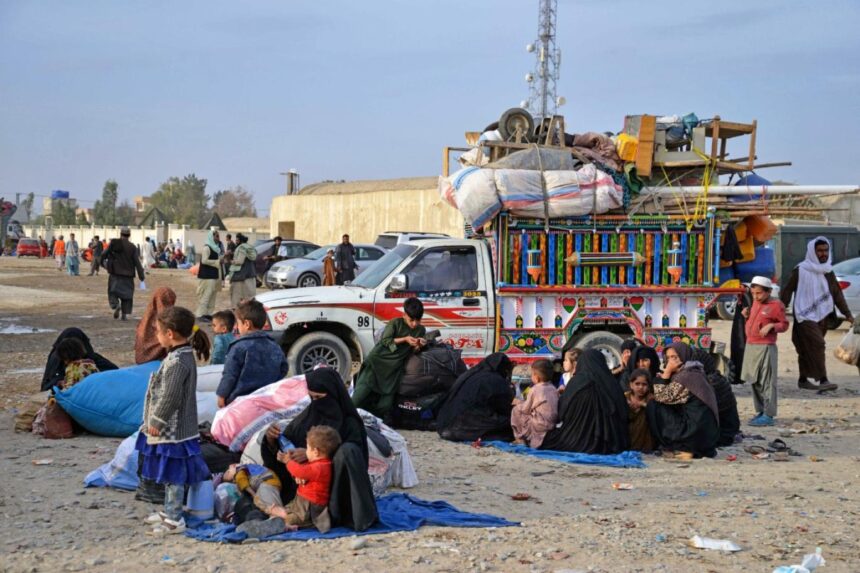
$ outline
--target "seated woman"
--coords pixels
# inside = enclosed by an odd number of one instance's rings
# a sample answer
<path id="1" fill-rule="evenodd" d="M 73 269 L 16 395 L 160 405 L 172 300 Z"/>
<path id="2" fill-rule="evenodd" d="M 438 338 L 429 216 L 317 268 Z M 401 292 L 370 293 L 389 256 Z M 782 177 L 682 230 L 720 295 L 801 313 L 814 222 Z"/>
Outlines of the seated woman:
<path id="1" fill-rule="evenodd" d="M 638 369 L 642 369 L 646 370 L 650 373 L 651 381 L 655 379 L 659 371 L 660 360 L 659 356 L 654 348 L 644 345 L 639 345 L 632 349 L 625 367 L 619 379 L 621 383 L 622 391 L 626 392 L 629 388 L 632 372 Z"/>
<path id="2" fill-rule="evenodd" d="M 163 310 L 175 306 L 177 295 L 170 287 L 159 287 L 154 291 L 150 301 L 136 329 L 135 342 L 135 364 L 141 364 L 165 358 L 168 351 L 160 344 L 156 335 L 157 327 L 157 317 Z"/>
<path id="3" fill-rule="evenodd" d="M 540 449 L 598 454 L 616 454 L 629 449 L 628 415 L 627 402 L 616 378 L 608 368 L 604 355 L 596 350 L 590 349 L 583 352 L 578 361 L 573 378 L 566 386 L 559 403 L 559 426 L 549 432 L 544 439 Z"/>
<path id="4" fill-rule="evenodd" d="M 343 525 L 358 531 L 364 531 L 377 520 L 377 511 L 371 483 L 368 474 L 369 456 L 367 442 L 367 433 L 361 417 L 350 399 L 344 383 L 336 371 L 330 368 L 319 368 L 306 374 L 306 378 L 311 404 L 301 413 L 281 432 L 273 424 L 267 432 L 265 445 L 261 450 L 264 465 L 274 471 L 280 480 L 282 501 L 287 504 L 295 497 L 297 489 L 295 481 L 287 471 L 286 465 L 277 460 L 278 450 L 288 452 L 291 459 L 301 463 L 306 461 L 307 433 L 313 426 L 324 425 L 337 429 L 342 441 L 332 460 L 333 473 L 331 495 L 328 506 L 333 525 Z"/>
<path id="5" fill-rule="evenodd" d="M 715 448 L 720 436 L 719 414 L 714 390 L 708 382 L 701 364 L 693 359 L 693 350 L 686 344 L 678 342 L 668 346 L 664 353 L 667 362 L 663 373 L 655 380 L 654 389 L 655 398 L 648 405 L 646 411 L 651 432 L 660 448 L 677 453 L 681 457 L 712 457 L 716 455 Z"/>
<path id="6" fill-rule="evenodd" d="M 49 390 L 55 386 L 62 385 L 66 375 L 66 363 L 58 356 L 57 349 L 61 342 L 69 338 L 78 339 L 84 346 L 86 353 L 85 358 L 93 361 L 99 371 L 114 370 L 118 368 L 114 363 L 95 352 L 88 337 L 82 330 L 73 327 L 63 330 L 54 343 L 48 357 L 41 385 L 41 391 Z"/>
<path id="7" fill-rule="evenodd" d="M 437 431 L 441 438 L 452 441 L 498 440 L 512 441 L 513 437 L 511 423 L 512 402 L 515 396 L 511 381 L 513 366 L 509 358 L 504 353 L 494 353 L 458 377 L 450 391 L 436 418 Z"/>

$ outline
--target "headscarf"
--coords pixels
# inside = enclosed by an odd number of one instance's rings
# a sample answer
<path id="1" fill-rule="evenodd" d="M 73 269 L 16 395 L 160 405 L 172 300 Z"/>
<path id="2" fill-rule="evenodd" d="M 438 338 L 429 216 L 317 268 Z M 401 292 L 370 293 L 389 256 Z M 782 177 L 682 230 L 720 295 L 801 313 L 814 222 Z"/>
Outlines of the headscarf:
<path id="1" fill-rule="evenodd" d="M 639 359 L 650 359 L 650 364 L 648 370 L 651 376 L 652 380 L 656 377 L 659 371 L 660 361 L 659 357 L 655 349 L 649 346 L 643 345 L 637 347 L 633 350 L 626 369 L 629 377 L 632 372 L 639 368 L 638 363 Z"/>
<path id="2" fill-rule="evenodd" d="M 798 284 L 793 307 L 795 316 L 798 322 L 808 321 L 819 322 L 834 311 L 834 303 L 825 274 L 832 272 L 832 244 L 826 237 L 818 236 L 808 242 L 807 247 L 806 257 L 798 266 L 799 271 Z M 820 263 L 815 252 L 815 244 L 822 241 L 827 243 L 830 248 L 828 259 L 825 263 Z"/>
<path id="3" fill-rule="evenodd" d="M 155 290 L 143 316 L 136 329 L 135 346 L 135 364 L 141 364 L 155 360 L 162 360 L 167 354 L 167 350 L 158 342 L 156 334 L 157 326 L 157 317 L 162 311 L 175 305 L 176 301 L 176 294 L 170 287 L 160 287 Z"/>
<path id="4" fill-rule="evenodd" d="M 437 428 L 444 429 L 454 423 L 460 414 L 474 409 L 478 406 L 485 403 L 493 396 L 503 393 L 509 392 L 512 400 L 514 395 L 509 381 L 513 366 L 509 357 L 503 353 L 497 352 L 488 356 L 475 366 L 459 376 L 452 387 L 445 402 L 441 408 L 437 417 Z"/>
<path id="5" fill-rule="evenodd" d="M 95 352 L 88 337 L 83 331 L 73 326 L 62 331 L 55 341 L 52 347 L 48 357 L 41 385 L 41 391 L 49 390 L 54 386 L 59 384 L 65 378 L 65 365 L 61 359 L 57 356 L 56 349 L 61 342 L 68 338 L 76 338 L 82 342 L 86 351 L 86 358 L 93 360 L 100 371 L 116 370 L 117 366 L 109 360 Z"/>
<path id="6" fill-rule="evenodd" d="M 713 388 L 708 381 L 701 363 L 692 360 L 693 351 L 689 345 L 678 341 L 668 346 L 678 354 L 683 367 L 672 376 L 672 381 L 680 384 L 712 410 L 717 419 L 719 419 L 719 411 L 715 394 Z"/>
<path id="7" fill-rule="evenodd" d="M 336 370 L 326 367 L 321 367 L 306 373 L 308 391 L 327 394 L 323 398 L 312 400 L 310 405 L 287 426 L 283 433 L 298 447 L 306 447 L 307 432 L 314 426 L 325 425 L 333 427 L 340 435 L 343 442 L 354 441 L 361 449 L 366 461 L 368 459 L 367 436 L 363 420 L 351 400 L 344 383 Z M 359 429 L 358 435 L 353 431 Z"/>
<path id="8" fill-rule="evenodd" d="M 215 231 L 211 230 L 207 234 L 206 246 L 208 246 L 212 252 L 219 256 L 221 255 L 221 248 L 219 244 L 214 237 Z"/>

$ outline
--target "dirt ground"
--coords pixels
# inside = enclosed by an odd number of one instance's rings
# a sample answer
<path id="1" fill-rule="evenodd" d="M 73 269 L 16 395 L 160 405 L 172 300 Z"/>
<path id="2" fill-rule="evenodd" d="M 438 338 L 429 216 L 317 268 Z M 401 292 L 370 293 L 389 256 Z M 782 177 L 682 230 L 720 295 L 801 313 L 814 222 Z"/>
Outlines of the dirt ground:
<path id="1" fill-rule="evenodd" d="M 631 470 L 561 464 L 440 441 L 434 433 L 405 432 L 421 483 L 408 492 L 425 499 L 443 499 L 464 510 L 496 514 L 522 523 L 521 527 L 493 529 L 423 528 L 415 532 L 370 537 L 358 548 L 353 538 L 316 542 L 278 542 L 232 545 L 201 543 L 185 537 L 149 538 L 142 520 L 152 509 L 125 492 L 82 488 L 83 476 L 111 458 L 120 440 L 90 436 L 54 442 L 12 432 L 15 409 L 27 395 L 37 392 L 47 353 L 59 330 L 77 325 L 90 335 L 96 350 L 120 364 L 131 364 L 135 322 L 113 321 L 106 302 L 107 277 L 70 277 L 54 269 L 52 261 L 0 259 L 0 405 L 0 472 L 5 486 L 0 490 L 0 571 L 151 571 L 169 569 L 192 572 L 237 571 L 502 571 L 521 572 L 602 571 L 771 571 L 777 565 L 799 563 L 803 555 L 821 546 L 830 573 L 860 571 L 858 531 L 860 455 L 857 445 L 860 401 L 857 369 L 829 359 L 830 379 L 841 386 L 837 392 L 822 396 L 796 389 L 796 362 L 788 333 L 780 337 L 780 414 L 776 428 L 742 428 L 747 433 L 764 437 L 744 443 L 764 445 L 779 436 L 803 455 L 786 462 L 753 459 L 740 445 L 722 450 L 717 458 L 678 464 L 648 456 L 647 469 Z M 146 280 L 149 289 L 168 284 L 177 291 L 180 304 L 194 308 L 194 278 L 184 271 L 156 271 Z M 689 548 L 686 541 L 693 535 L 732 540 L 743 548 L 735 554 Z M 748 387 L 735 387 L 743 421 L 752 417 L 752 401 Z M 728 341 L 730 324 L 713 320 L 716 340 Z M 137 292 L 134 317 L 142 313 L 149 294 Z M 828 334 L 829 354 L 845 331 Z M 531 501 L 512 501 L 512 493 L 531 492 Z M 613 490 L 613 481 L 633 484 L 630 491 Z M 31 463 L 43 459 L 53 460 L 45 466 Z M 227 305 L 228 297 L 222 292 L 218 302 Z"/>

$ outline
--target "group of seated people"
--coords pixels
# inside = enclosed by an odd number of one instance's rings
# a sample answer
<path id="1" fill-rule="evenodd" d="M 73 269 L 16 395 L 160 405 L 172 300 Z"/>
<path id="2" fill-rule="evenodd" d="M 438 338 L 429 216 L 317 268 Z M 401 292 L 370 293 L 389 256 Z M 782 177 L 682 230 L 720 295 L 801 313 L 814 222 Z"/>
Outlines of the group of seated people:
<path id="1" fill-rule="evenodd" d="M 539 449 L 597 454 L 614 454 L 629 450 L 648 452 L 657 450 L 680 459 L 715 456 L 717 448 L 732 444 L 740 426 L 735 398 L 728 381 L 716 371 L 713 357 L 707 352 L 677 341 L 664 349 L 665 363 L 662 368 L 655 349 L 631 341 L 625 344 L 622 366 L 612 373 L 603 354 L 597 350 L 568 349 L 564 352 L 562 376 L 557 382 L 553 362 L 541 359 L 531 365 L 531 386 L 520 399 L 510 382 L 513 365 L 504 353 L 493 354 L 458 379 L 437 417 L 437 428 L 443 438 L 456 441 L 482 439 L 507 439 Z"/>

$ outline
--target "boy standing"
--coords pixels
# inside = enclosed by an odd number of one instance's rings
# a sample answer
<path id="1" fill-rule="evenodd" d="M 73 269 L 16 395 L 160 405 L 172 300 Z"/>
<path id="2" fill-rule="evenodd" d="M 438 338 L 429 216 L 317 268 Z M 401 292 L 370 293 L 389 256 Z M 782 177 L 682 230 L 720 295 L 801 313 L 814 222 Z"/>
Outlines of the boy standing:
<path id="1" fill-rule="evenodd" d="M 233 332 L 235 325 L 235 317 L 232 311 L 224 310 L 215 313 L 212 318 L 212 326 L 214 334 L 213 348 L 211 354 L 210 365 L 224 364 L 230 345 L 235 339 Z"/>
<path id="2" fill-rule="evenodd" d="M 777 412 L 777 373 L 778 359 L 776 342 L 778 333 L 785 332 L 788 328 L 783 302 L 770 297 L 773 287 L 772 282 L 767 277 L 755 276 L 752 281 L 750 288 L 753 300 L 752 307 L 742 311 L 746 319 L 746 346 L 744 354 L 741 378 L 751 382 L 756 415 L 748 424 L 752 426 L 772 426 Z"/>
<path id="3" fill-rule="evenodd" d="M 265 326 L 267 318 L 264 307 L 259 301 L 253 299 L 242 301 L 235 310 L 240 338 L 232 342 L 229 347 L 221 380 L 216 391 L 218 407 L 222 408 L 237 398 L 251 393 L 260 388 L 286 377 L 288 370 L 288 365 L 284 353 L 275 341 L 271 339 L 267 333 L 261 330 Z"/>
<path id="4" fill-rule="evenodd" d="M 418 298 L 412 297 L 405 300 L 403 305 L 404 315 L 388 322 L 380 340 L 367 356 L 358 375 L 352 400 L 355 406 L 366 410 L 381 418 L 385 417 L 393 407 L 395 398 L 407 359 L 411 354 L 421 349 L 425 344 L 426 328 L 420 324 L 423 314 L 423 305 Z"/>

